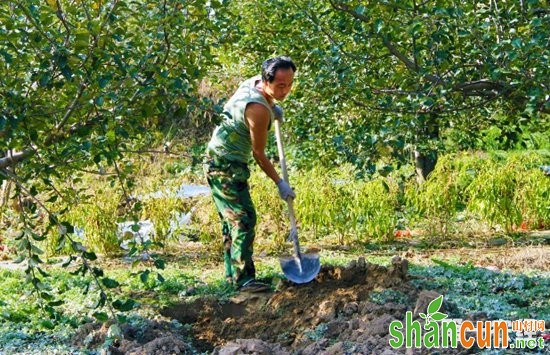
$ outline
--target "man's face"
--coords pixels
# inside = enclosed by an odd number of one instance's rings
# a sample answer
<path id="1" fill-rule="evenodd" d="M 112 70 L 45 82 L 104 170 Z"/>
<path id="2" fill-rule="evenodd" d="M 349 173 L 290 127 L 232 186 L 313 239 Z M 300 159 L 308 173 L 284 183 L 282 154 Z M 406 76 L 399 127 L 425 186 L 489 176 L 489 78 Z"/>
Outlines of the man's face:
<path id="1" fill-rule="evenodd" d="M 292 87 L 294 76 L 294 72 L 291 68 L 285 69 L 280 68 L 276 71 L 275 76 L 273 82 L 264 81 L 264 92 L 269 96 L 273 98 L 278 101 L 283 101 L 290 91 Z"/>

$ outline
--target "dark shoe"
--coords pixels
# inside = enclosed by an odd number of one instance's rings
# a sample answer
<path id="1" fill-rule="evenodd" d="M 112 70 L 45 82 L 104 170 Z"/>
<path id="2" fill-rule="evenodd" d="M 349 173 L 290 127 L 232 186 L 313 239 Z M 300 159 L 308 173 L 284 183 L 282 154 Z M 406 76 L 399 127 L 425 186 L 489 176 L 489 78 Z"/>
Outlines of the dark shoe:
<path id="1" fill-rule="evenodd" d="M 270 286 L 267 284 L 257 280 L 253 279 L 251 279 L 243 284 L 238 290 L 242 292 L 249 292 L 251 293 L 262 292 L 270 290 Z"/>

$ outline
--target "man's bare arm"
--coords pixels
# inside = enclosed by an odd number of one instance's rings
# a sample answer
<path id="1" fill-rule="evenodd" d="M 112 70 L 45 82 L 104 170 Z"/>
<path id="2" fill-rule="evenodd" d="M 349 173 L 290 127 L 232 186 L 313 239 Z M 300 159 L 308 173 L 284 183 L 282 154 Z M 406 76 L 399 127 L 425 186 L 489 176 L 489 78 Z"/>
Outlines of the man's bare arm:
<path id="1" fill-rule="evenodd" d="M 281 179 L 270 160 L 269 160 L 265 154 L 265 150 L 267 143 L 268 133 L 268 129 L 270 121 L 269 112 L 267 108 L 260 104 L 252 103 L 247 106 L 245 113 L 245 118 L 250 131 L 253 157 L 264 172 L 277 184 Z"/>

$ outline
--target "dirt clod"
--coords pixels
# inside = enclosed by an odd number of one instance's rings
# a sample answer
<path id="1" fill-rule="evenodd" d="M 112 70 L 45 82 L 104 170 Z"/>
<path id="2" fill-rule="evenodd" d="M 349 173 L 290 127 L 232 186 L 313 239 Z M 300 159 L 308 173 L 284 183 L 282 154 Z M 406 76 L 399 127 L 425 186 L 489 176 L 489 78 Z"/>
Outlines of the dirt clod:
<path id="1" fill-rule="evenodd" d="M 80 348 L 91 349 L 108 349 L 110 354 L 127 354 L 131 355 L 144 354 L 160 355 L 169 354 L 187 354 L 192 352 L 192 348 L 185 340 L 185 334 L 168 321 L 155 321 L 145 320 L 140 324 L 131 325 L 127 323 L 121 327 L 122 337 L 114 340 L 110 338 L 110 329 L 114 322 L 107 322 L 103 324 L 95 323 L 89 323 L 82 326 L 72 338 L 72 345 Z"/>
<path id="2" fill-rule="evenodd" d="M 218 355 L 231 355 L 244 354 L 267 355 L 271 354 L 280 355 L 286 355 L 290 353 L 277 344 L 272 344 L 256 339 L 238 339 L 233 342 L 231 342 L 226 345 L 222 347 L 218 347 L 214 350 L 213 354 Z"/>
<path id="3" fill-rule="evenodd" d="M 175 305 L 163 310 L 163 315 L 191 324 L 195 347 L 200 351 L 213 351 L 217 354 L 253 353 L 257 354 L 270 353 L 327 354 L 350 353 L 379 354 L 388 349 L 389 325 L 393 320 L 403 320 L 407 310 L 413 311 L 418 291 L 408 283 L 408 261 L 396 256 L 389 267 L 369 263 L 362 257 L 345 266 L 323 266 L 315 280 L 308 284 L 298 285 L 284 281 L 279 284 L 277 292 L 251 296 L 239 296 L 224 305 L 213 299 L 200 299 L 188 304 Z M 373 302 L 371 295 L 385 293 L 402 295 L 411 302 L 407 305 L 389 300 Z"/>
<path id="4" fill-rule="evenodd" d="M 414 317 L 418 317 L 420 313 L 425 313 L 427 312 L 427 308 L 430 302 L 440 296 L 440 294 L 434 291 L 422 291 L 418 296 L 414 310 Z M 439 310 L 444 312 L 444 311 L 443 307 Z"/>
<path id="5" fill-rule="evenodd" d="M 308 284 L 298 285 L 283 281 L 279 282 L 277 291 L 253 294 L 240 293 L 228 301 L 220 301 L 213 297 L 204 297 L 165 308 L 161 312 L 162 316 L 178 320 L 180 325 L 176 330 L 169 321 L 148 321 L 140 327 L 126 325 L 120 328 L 124 336 L 109 348 L 111 354 L 172 354 L 206 352 L 222 355 L 243 354 L 390 354 L 421 353 L 416 350 L 394 349 L 389 346 L 389 326 L 392 321 L 398 320 L 403 321 L 407 311 L 426 312 L 427 305 L 440 295 L 436 292 L 416 289 L 409 283 L 408 262 L 400 257 L 394 257 L 388 267 L 368 263 L 362 257 L 346 266 L 323 266 L 316 279 Z M 73 339 L 74 343 L 90 349 L 105 346 L 108 325 L 91 324 L 83 326 Z M 458 349 L 439 349 L 441 354 L 459 353 Z"/>

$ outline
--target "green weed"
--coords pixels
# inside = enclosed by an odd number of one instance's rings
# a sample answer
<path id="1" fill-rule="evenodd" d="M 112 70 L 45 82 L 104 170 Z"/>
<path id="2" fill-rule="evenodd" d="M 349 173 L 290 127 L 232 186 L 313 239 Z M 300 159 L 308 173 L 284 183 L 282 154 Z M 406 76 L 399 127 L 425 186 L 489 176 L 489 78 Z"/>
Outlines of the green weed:
<path id="1" fill-rule="evenodd" d="M 117 236 L 117 223 L 124 212 L 120 202 L 124 200 L 120 189 L 110 184 L 107 179 L 101 177 L 98 179 L 91 179 L 82 182 L 82 187 L 80 193 L 74 196 L 73 201 L 61 202 L 73 204 L 73 207 L 67 211 L 65 217 L 69 223 L 82 232 L 82 234 L 76 233 L 75 240 L 80 242 L 95 252 L 104 253 L 116 253 L 120 252 L 119 243 Z M 65 246 L 50 242 L 48 245 L 49 256 L 71 253 L 71 248 L 69 244 Z M 57 231 L 53 231 L 53 238 L 48 239 L 57 240 Z"/>
<path id="2" fill-rule="evenodd" d="M 419 186 L 412 180 L 407 186 L 405 192 L 407 207 L 410 212 L 408 217 L 414 224 L 423 221 L 429 236 L 448 236 L 454 232 L 453 218 L 461 208 L 463 202 L 461 198 L 460 171 L 455 168 L 456 156 L 450 155 L 439 158 L 437 166 L 423 185 Z"/>
<path id="3" fill-rule="evenodd" d="M 545 154 L 537 152 L 521 152 L 519 153 L 466 153 L 446 155 L 441 157 L 436 168 L 421 187 L 410 181 L 405 190 L 405 201 L 407 218 L 414 227 L 419 226 L 426 229 L 427 235 L 434 236 L 462 238 L 469 233 L 463 228 L 473 223 L 478 235 L 483 233 L 485 224 L 494 230 L 501 229 L 509 233 L 516 231 L 522 224 L 524 228 L 542 228 L 549 223 L 550 199 L 550 181 L 537 167 L 543 163 Z"/>
<path id="4" fill-rule="evenodd" d="M 474 180 L 465 190 L 469 210 L 476 213 L 493 226 L 501 226 L 507 232 L 513 232 L 525 221 L 530 221 L 531 225 L 546 224 L 549 220 L 550 201 L 548 197 L 550 193 L 550 180 L 538 170 L 538 164 L 542 164 L 541 157 L 534 153 L 528 154 L 511 154 L 503 161 L 499 160 L 498 156 L 487 161 L 484 167 L 480 169 Z"/>
<path id="5" fill-rule="evenodd" d="M 549 158 L 547 153 L 534 151 L 513 153 L 500 152 L 451 154 L 440 157 L 437 167 L 422 186 L 418 186 L 407 171 L 394 171 L 384 177 L 378 175 L 369 179 L 358 179 L 358 171 L 351 165 L 344 165 L 335 170 L 316 166 L 306 171 L 290 170 L 290 181 L 298 196 L 294 203 L 301 242 L 305 244 L 326 244 L 345 245 L 393 242 L 396 229 L 412 229 L 416 236 L 423 236 L 439 245 L 442 240 L 468 243 L 468 237 L 503 230 L 511 234 L 519 229 L 542 228 L 550 224 L 550 180 L 537 168 Z M 205 252 L 217 259 L 222 255 L 219 219 L 210 195 L 183 200 L 173 195 L 183 182 L 204 184 L 204 178 L 188 172 L 166 171 L 161 167 L 173 158 L 138 162 L 137 166 L 141 172 L 131 193 L 134 199 L 126 200 L 113 177 L 102 176 L 92 179 L 78 178 L 68 184 L 66 191 L 70 199 L 50 202 L 53 210 L 62 210 L 69 204 L 73 206 L 65 215 L 69 223 L 77 227 L 75 239 L 96 253 L 120 254 L 117 222 L 151 220 L 155 227 L 154 241 L 169 248 L 186 239 L 203 242 Z M 287 237 L 290 229 L 286 204 L 278 198 L 276 187 L 256 165 L 252 164 L 251 193 L 259 216 L 256 231 L 256 251 L 271 254 L 288 250 Z M 69 242 L 65 247 L 56 245 L 61 231 L 52 229 L 46 241 L 42 242 L 49 256 L 71 253 Z M 190 223 L 175 230 L 170 230 L 170 222 L 176 213 L 184 214 L 191 211 L 192 215 Z M 158 175 L 151 172 L 158 168 Z M 169 230 L 173 239 L 168 240 Z"/>
<path id="6" fill-rule="evenodd" d="M 550 278 L 546 275 L 542 274 L 530 276 L 505 272 L 495 272 L 481 268 L 443 263 L 438 266 L 422 267 L 412 266 L 411 274 L 422 277 L 411 282 L 419 287 L 430 289 L 438 289 L 445 294 L 448 299 L 458 306 L 458 314 L 464 315 L 482 311 L 491 319 L 508 319 L 512 320 L 525 318 L 534 319 L 547 319 L 550 315 L 550 307 L 547 296 L 547 291 L 550 286 Z"/>
<path id="7" fill-rule="evenodd" d="M 313 234 L 314 241 L 325 236 L 336 235 L 340 244 L 345 244 L 357 242 L 364 243 L 372 239 L 390 240 L 397 223 L 397 216 L 396 216 L 398 188 L 396 183 L 389 179 L 379 178 L 372 180 L 354 180 L 357 173 L 352 165 L 346 165 L 334 170 L 327 171 L 321 168 L 314 168 L 294 179 L 294 186 L 300 195 L 296 202 L 296 211 L 303 229 Z"/>

